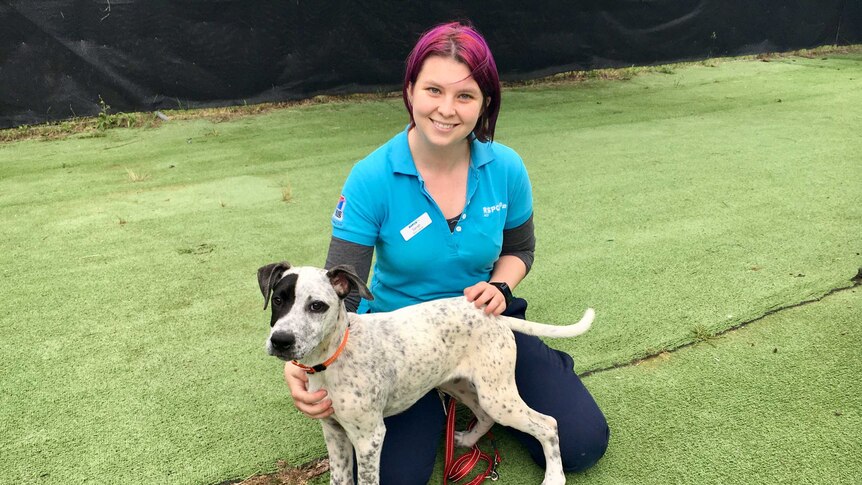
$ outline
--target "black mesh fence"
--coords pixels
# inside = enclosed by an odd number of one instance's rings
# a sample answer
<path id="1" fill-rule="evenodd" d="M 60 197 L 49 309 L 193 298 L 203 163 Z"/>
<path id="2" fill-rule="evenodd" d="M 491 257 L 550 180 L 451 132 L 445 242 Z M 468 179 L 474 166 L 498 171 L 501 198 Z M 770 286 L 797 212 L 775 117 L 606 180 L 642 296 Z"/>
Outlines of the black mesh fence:
<path id="1" fill-rule="evenodd" d="M 136 111 L 213 106 L 299 99 L 318 94 L 337 94 L 397 89 L 402 81 L 404 59 L 420 33 L 438 22 L 468 18 L 488 38 L 504 80 L 525 80 L 564 71 L 649 64 L 805 48 L 831 44 L 862 44 L 862 0 L 702 0 L 448 1 L 207 0 L 32 0 L 0 2 L 0 128 L 99 113 L 100 96 L 117 111 Z"/>

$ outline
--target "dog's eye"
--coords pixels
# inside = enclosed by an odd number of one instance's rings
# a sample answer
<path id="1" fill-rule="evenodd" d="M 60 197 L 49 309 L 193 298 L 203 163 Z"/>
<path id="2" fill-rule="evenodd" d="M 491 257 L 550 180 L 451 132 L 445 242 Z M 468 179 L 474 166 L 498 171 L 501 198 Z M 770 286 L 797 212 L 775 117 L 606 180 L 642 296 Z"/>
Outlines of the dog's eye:
<path id="1" fill-rule="evenodd" d="M 325 303 L 321 301 L 312 301 L 308 306 L 308 311 L 315 313 L 322 313 L 328 310 L 329 306 Z"/>
<path id="2" fill-rule="evenodd" d="M 282 299 L 278 297 L 274 297 L 272 300 L 272 304 L 275 306 L 281 306 L 282 302 Z"/>

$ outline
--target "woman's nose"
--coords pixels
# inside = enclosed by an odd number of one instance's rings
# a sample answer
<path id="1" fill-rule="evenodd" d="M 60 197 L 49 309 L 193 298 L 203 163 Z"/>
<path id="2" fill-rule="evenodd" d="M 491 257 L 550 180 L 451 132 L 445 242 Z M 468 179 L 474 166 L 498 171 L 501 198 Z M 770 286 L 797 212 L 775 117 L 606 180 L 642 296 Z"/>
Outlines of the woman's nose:
<path id="1" fill-rule="evenodd" d="M 454 99 L 449 97 L 444 97 L 440 102 L 438 106 L 438 111 L 442 115 L 447 117 L 454 116 L 456 112 L 454 108 Z"/>

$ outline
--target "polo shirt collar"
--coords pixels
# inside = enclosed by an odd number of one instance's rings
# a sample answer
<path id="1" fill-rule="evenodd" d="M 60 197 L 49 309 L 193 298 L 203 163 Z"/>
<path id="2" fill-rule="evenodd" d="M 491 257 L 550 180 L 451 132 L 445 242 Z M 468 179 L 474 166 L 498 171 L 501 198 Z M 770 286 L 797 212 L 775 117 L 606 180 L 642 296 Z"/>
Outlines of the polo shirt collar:
<path id="1" fill-rule="evenodd" d="M 410 151 L 407 134 L 409 129 L 409 125 L 404 131 L 397 135 L 393 141 L 390 154 L 390 159 L 393 172 L 408 175 L 418 176 L 419 175 Z M 490 147 L 490 143 L 483 143 L 479 141 L 471 134 L 471 165 L 475 168 L 479 168 L 493 160 L 493 153 Z"/>
<path id="2" fill-rule="evenodd" d="M 491 142 L 483 143 L 477 140 L 475 136 L 471 135 L 471 161 L 474 167 L 478 168 L 490 162 L 494 159 L 493 152 L 491 149 Z"/>

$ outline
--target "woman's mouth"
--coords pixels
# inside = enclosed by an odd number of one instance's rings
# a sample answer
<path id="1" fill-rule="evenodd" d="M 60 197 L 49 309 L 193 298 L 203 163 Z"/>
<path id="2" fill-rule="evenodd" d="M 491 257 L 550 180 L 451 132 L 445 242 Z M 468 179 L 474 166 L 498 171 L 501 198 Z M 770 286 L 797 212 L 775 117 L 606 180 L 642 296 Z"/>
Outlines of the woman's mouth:
<path id="1" fill-rule="evenodd" d="M 435 127 L 442 130 L 450 130 L 452 129 L 457 125 L 455 124 L 442 123 L 435 120 L 431 120 Z"/>

